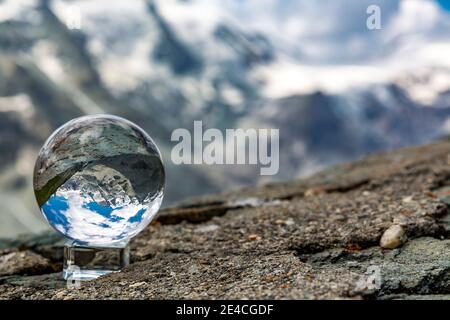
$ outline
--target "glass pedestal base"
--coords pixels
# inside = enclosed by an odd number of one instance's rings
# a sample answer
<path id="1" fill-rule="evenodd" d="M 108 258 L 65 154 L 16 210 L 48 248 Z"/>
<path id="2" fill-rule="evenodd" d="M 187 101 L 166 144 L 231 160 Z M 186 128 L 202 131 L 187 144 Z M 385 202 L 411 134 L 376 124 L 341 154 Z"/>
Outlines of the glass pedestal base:
<path id="1" fill-rule="evenodd" d="M 63 277 L 65 280 L 80 281 L 85 281 L 92 280 L 109 273 L 119 271 L 129 265 L 129 246 L 117 248 L 91 247 L 76 245 L 72 243 L 65 244 L 64 253 L 64 260 Z"/>

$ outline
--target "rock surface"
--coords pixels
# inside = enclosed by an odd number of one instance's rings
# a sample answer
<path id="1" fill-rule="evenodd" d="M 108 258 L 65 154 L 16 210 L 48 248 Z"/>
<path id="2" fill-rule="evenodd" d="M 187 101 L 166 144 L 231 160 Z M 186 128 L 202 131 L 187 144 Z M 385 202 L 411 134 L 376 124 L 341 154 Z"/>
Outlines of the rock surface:
<path id="1" fill-rule="evenodd" d="M 27 250 L 23 251 L 14 251 L 0 256 L 0 276 L 10 275 L 14 275 L 44 273 L 54 271 L 51 264 L 49 260 L 37 254 Z"/>
<path id="2" fill-rule="evenodd" d="M 450 141 L 442 141 L 430 145 L 408 148 L 368 157 L 352 163 L 335 166 L 306 179 L 282 184 L 274 184 L 189 200 L 176 207 L 162 210 L 157 220 L 132 241 L 132 264 L 121 272 L 108 275 L 93 281 L 82 283 L 81 288 L 68 288 L 60 278 L 62 254 L 60 238 L 53 234 L 0 241 L 0 299 L 125 299 L 218 298 L 369 299 L 450 299 L 450 220 L 448 206 L 450 202 Z M 394 249 L 380 248 L 381 236 L 393 225 L 400 226 L 408 240 Z M 21 267 L 8 267 L 11 259 L 23 261 L 26 271 Z M 36 269 L 28 261 L 36 261 Z"/>

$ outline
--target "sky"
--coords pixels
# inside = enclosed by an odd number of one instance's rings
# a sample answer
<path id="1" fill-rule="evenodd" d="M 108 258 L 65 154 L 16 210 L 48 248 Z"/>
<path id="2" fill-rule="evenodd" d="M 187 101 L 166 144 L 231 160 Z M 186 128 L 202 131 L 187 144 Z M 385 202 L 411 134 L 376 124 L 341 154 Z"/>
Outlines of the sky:
<path id="1" fill-rule="evenodd" d="M 444 9 L 448 11 L 450 11 L 450 1 L 448 0 L 437 0 L 437 1 L 441 6 Z"/>

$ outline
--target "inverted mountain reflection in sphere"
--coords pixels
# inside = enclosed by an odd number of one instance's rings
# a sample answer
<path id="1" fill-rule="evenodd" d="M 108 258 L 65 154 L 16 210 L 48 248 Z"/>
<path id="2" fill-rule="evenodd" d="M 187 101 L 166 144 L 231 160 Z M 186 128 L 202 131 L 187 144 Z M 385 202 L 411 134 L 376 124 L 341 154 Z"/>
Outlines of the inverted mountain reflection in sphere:
<path id="1" fill-rule="evenodd" d="M 68 238 L 80 244 L 95 246 L 123 246 L 150 223 L 160 208 L 163 197 L 165 174 L 160 154 L 154 142 L 141 128 L 122 118 L 106 115 L 79 117 L 65 124 L 52 134 L 41 149 L 34 169 L 34 188 L 37 201 L 42 212 L 52 227 Z"/>

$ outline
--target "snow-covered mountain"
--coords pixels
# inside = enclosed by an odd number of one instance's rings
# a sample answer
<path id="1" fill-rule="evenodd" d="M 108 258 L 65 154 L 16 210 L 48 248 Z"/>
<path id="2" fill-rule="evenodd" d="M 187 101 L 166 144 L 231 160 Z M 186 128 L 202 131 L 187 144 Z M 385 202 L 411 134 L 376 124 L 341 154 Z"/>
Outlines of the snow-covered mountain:
<path id="1" fill-rule="evenodd" d="M 180 126 L 192 130 L 193 120 L 202 120 L 204 125 L 221 129 L 240 127 L 280 128 L 280 173 L 270 180 L 282 180 L 311 173 L 325 166 L 384 149 L 425 142 L 447 134 L 450 130 L 450 16 L 435 1 L 419 0 L 402 1 L 328 0 L 319 6 L 310 1 L 222 1 L 204 0 L 178 1 L 32 0 L 0 0 L 0 201 L 4 204 L 0 210 L 0 237 L 26 231 L 38 231 L 48 226 L 40 218 L 31 187 L 31 177 L 36 155 L 43 142 L 52 131 L 68 120 L 84 114 L 111 113 L 127 118 L 144 128 L 155 140 L 162 151 L 167 169 L 167 204 L 187 196 L 220 191 L 241 185 L 265 182 L 254 167 L 206 166 L 175 166 L 170 162 L 171 132 Z M 382 10 L 383 30 L 366 29 L 366 7 L 376 2 Z M 69 29 L 76 19 L 80 29 Z"/>

